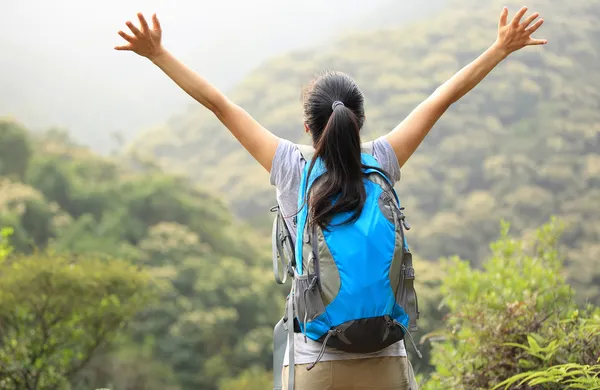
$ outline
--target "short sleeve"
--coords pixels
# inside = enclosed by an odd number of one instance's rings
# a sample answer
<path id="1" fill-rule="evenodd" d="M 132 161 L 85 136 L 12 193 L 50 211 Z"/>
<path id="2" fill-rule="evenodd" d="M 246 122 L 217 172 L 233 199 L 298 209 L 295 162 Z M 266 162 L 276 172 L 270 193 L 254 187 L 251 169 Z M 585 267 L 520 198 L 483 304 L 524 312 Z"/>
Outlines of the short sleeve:
<path id="1" fill-rule="evenodd" d="M 373 155 L 380 165 L 390 176 L 390 177 L 394 183 L 399 182 L 401 175 L 400 167 L 395 153 L 390 143 L 383 137 L 376 139 L 373 143 Z"/>
<path id="2" fill-rule="evenodd" d="M 282 191 L 293 182 L 293 178 L 300 175 L 303 158 L 297 146 L 293 143 L 284 139 L 280 139 L 272 163 L 270 175 L 270 183 Z"/>

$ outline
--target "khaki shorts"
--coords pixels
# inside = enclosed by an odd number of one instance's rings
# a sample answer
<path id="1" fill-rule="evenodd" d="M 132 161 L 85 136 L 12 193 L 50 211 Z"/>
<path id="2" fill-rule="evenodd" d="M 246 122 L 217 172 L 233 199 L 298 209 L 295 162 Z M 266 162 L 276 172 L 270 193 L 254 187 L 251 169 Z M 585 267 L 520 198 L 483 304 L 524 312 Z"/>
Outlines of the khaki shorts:
<path id="1" fill-rule="evenodd" d="M 330 361 L 320 362 L 310 371 L 305 370 L 307 365 L 295 365 L 295 390 L 418 390 L 415 383 L 411 365 L 406 357 L 382 357 L 374 358 Z M 288 382 L 288 366 L 283 368 L 283 389 L 287 390 Z"/>

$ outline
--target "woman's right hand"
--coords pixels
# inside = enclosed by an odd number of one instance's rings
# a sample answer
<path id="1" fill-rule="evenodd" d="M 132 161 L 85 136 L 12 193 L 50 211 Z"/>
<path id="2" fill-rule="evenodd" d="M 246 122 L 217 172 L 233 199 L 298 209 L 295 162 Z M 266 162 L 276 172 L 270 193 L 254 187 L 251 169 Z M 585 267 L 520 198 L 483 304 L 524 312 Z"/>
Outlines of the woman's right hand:
<path id="1" fill-rule="evenodd" d="M 161 43 L 162 31 L 161 26 L 155 13 L 152 18 L 153 25 L 151 30 L 142 13 L 137 14 L 140 24 L 139 30 L 131 21 L 127 21 L 126 24 L 134 35 L 132 36 L 122 31 L 117 32 L 119 35 L 129 43 L 121 46 L 116 46 L 114 50 L 120 50 L 131 51 L 139 55 L 152 60 L 161 54 L 163 50 Z"/>
<path id="2" fill-rule="evenodd" d="M 205 107 L 214 113 L 221 122 L 229 129 L 232 134 L 253 157 L 269 172 L 280 139 L 260 125 L 256 120 L 240 107 L 234 104 L 212 84 L 185 65 L 162 47 L 161 42 L 162 31 L 156 15 L 152 16 L 153 25 L 151 30 L 143 15 L 138 13 L 140 25 L 139 29 L 129 21 L 126 24 L 132 32 L 133 36 L 119 30 L 119 35 L 128 42 L 124 46 L 115 46 L 115 50 L 122 50 L 131 51 L 150 60 L 168 76 L 183 90 Z"/>

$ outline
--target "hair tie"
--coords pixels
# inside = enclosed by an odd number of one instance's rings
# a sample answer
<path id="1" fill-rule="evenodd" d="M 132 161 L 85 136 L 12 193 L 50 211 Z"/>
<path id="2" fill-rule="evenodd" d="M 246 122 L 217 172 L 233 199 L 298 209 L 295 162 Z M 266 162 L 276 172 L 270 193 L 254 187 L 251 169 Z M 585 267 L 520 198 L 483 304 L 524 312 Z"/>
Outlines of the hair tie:
<path id="1" fill-rule="evenodd" d="M 334 101 L 332 105 L 332 110 L 335 110 L 336 107 L 342 105 L 340 106 L 344 106 L 344 103 L 340 101 Z"/>

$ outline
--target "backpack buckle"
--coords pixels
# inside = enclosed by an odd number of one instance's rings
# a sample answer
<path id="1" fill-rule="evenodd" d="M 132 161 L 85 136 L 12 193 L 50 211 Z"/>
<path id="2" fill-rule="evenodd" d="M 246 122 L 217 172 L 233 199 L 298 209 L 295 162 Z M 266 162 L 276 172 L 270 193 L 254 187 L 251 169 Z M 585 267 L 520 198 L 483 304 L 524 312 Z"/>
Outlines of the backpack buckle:
<path id="1" fill-rule="evenodd" d="M 404 215 L 402 215 L 401 220 L 403 226 L 406 231 L 407 229 L 407 231 L 411 229 L 411 225 L 407 222 Z"/>
<path id="2" fill-rule="evenodd" d="M 294 277 L 294 265 L 293 267 L 292 263 L 288 263 L 287 266 L 287 272 L 290 277 Z"/>
<path id="3" fill-rule="evenodd" d="M 403 213 L 404 207 L 400 207 L 399 210 L 400 217 L 399 217 L 404 228 L 407 231 L 411 229 L 411 225 L 406 220 L 406 215 Z"/>

